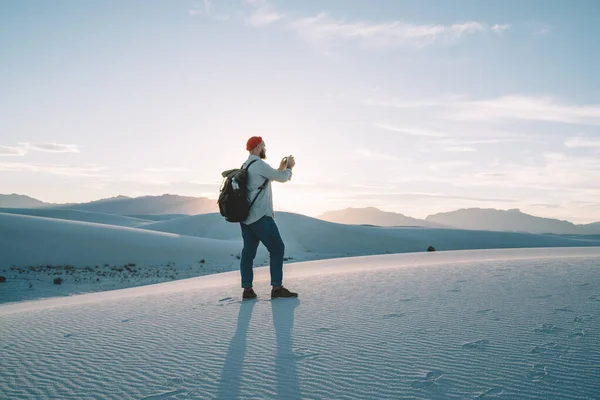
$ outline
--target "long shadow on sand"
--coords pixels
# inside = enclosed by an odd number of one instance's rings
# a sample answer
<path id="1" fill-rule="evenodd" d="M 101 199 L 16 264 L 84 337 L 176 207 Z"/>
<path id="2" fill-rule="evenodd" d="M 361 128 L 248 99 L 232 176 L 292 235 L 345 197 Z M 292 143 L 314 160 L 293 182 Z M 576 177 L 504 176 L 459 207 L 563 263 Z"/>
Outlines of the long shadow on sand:
<path id="1" fill-rule="evenodd" d="M 299 386 L 296 362 L 298 358 L 293 350 L 293 329 L 295 308 L 299 305 L 299 299 L 278 299 L 271 302 L 273 323 L 276 337 L 275 371 L 277 399 L 302 399 Z M 230 342 L 220 379 L 216 398 L 223 399 L 232 399 L 239 398 L 247 343 L 247 335 L 251 317 L 256 301 L 248 301 L 241 304 L 239 310 L 236 331 Z"/>
<path id="2" fill-rule="evenodd" d="M 230 343 L 221 375 L 217 395 L 218 399 L 232 398 L 231 399 L 239 398 L 239 394 L 246 350 L 247 333 L 252 313 L 257 301 L 250 301 L 241 303 L 239 309 L 236 332 Z"/>
<path id="3" fill-rule="evenodd" d="M 296 362 L 297 358 L 293 351 L 293 337 L 292 332 L 294 321 L 294 315 L 295 309 L 299 304 L 299 300 L 296 298 L 292 299 L 278 299 L 271 301 L 273 321 L 276 335 L 277 351 L 275 359 L 275 366 L 277 390 L 277 398 L 282 399 L 300 399 L 302 398 L 299 386 Z"/>

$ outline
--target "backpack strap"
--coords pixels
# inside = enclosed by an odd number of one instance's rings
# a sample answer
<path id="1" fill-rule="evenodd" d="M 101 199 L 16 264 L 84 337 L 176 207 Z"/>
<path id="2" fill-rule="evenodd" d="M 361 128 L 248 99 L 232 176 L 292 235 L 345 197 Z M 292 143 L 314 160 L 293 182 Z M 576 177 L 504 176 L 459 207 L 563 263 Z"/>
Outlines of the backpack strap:
<path id="1" fill-rule="evenodd" d="M 257 199 L 261 192 L 266 186 L 268 182 L 268 179 L 266 179 L 264 183 L 260 186 L 258 191 L 256 195 L 252 201 L 249 207 L 249 209 L 251 208 Z M 253 160 L 246 166 L 245 170 L 247 171 L 250 166 L 255 162 L 259 160 Z"/>
<path id="2" fill-rule="evenodd" d="M 244 169 L 247 171 L 250 166 L 255 162 L 259 160 L 254 160 L 250 162 Z M 242 167 L 243 169 L 243 164 Z"/>
<path id="3" fill-rule="evenodd" d="M 251 208 L 257 199 L 260 193 L 266 186 L 268 182 L 268 178 L 259 188 L 259 190 L 255 197 L 251 203 L 249 207 L 250 208 Z"/>

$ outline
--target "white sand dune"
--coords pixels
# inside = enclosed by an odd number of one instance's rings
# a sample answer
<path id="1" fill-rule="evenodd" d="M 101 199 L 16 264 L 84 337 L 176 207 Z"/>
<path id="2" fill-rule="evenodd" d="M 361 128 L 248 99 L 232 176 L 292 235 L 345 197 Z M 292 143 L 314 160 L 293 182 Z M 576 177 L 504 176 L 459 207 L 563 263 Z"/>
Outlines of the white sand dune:
<path id="1" fill-rule="evenodd" d="M 307 259 L 306 253 L 322 258 L 406 252 L 425 251 L 431 244 L 438 250 L 451 250 L 497 248 L 554 247 L 575 246 L 599 246 L 600 242 L 595 240 L 582 240 L 551 235 L 505 232 L 477 231 L 448 229 L 391 228 L 348 225 L 328 222 L 298 214 L 281 212 L 276 214 L 277 223 L 286 244 L 286 254 L 295 258 Z M 231 240 L 240 240 L 240 225 L 225 222 L 219 214 L 214 213 L 187 217 L 144 225 L 139 228 L 207 238 Z"/>
<path id="2" fill-rule="evenodd" d="M 600 248 L 586 248 L 457 251 L 348 258 L 285 265 L 285 284 L 301 293 L 299 299 L 268 300 L 268 267 L 255 270 L 259 300 L 240 303 L 237 272 L 226 273 L 143 287 L 0 306 L 0 399 L 233 399 L 238 398 L 273 399 L 464 399 L 487 398 L 530 399 L 595 399 L 600 397 L 599 365 L 600 349 Z"/>
<path id="3" fill-rule="evenodd" d="M 224 254 L 230 255 L 233 251 L 239 252 L 239 244 L 235 242 L 185 236 L 118 226 L 35 217 L 0 213 L 0 232 L 2 236 L 1 259 L 3 265 L 34 265 L 55 264 L 94 265 L 104 263 L 165 263 L 170 262 L 183 263 L 197 261 L 199 257 L 210 258 L 222 258 Z"/>
<path id="4" fill-rule="evenodd" d="M 220 214 L 216 213 L 210 213 L 184 217 L 149 223 L 140 228 L 143 229 L 191 236 L 225 240 L 241 240 L 241 232 L 239 224 L 226 222 Z"/>
<path id="5" fill-rule="evenodd" d="M 31 208 L 0 208 L 0 213 L 5 213 L 25 215 L 68 220 L 97 223 L 111 225 L 131 227 L 137 227 L 154 221 L 148 219 L 136 218 L 112 214 L 101 213 L 71 209 Z"/>
<path id="6" fill-rule="evenodd" d="M 7 277 L 7 282 L 0 286 L 0 303 L 123 288 L 156 283 L 227 271 L 238 270 L 242 244 L 238 225 L 225 222 L 219 214 L 209 214 L 180 218 L 143 225 L 140 229 L 92 223 L 0 213 L 0 275 Z M 392 253 L 423 252 L 432 244 L 439 250 L 450 250 L 500 248 L 600 246 L 599 240 L 581 240 L 549 235 L 439 229 L 401 229 L 343 225 L 289 213 L 278 213 L 277 218 L 286 246 L 286 263 L 319 259 Z M 254 265 L 267 265 L 269 261 L 267 250 L 261 245 Z M 54 285 L 53 280 L 59 276 L 63 284 Z"/>
<path id="7" fill-rule="evenodd" d="M 0 284 L 0 303 L 4 302 L 119 288 L 159 282 L 237 269 L 239 264 L 236 256 L 241 250 L 241 244 L 237 242 L 177 235 L 118 226 L 0 213 L 0 275 L 7 277 L 7 282 Z M 53 281 L 57 276 L 63 278 L 63 284 L 54 286 Z M 264 261 L 267 253 L 262 249 L 257 260 Z"/>
<path id="8" fill-rule="evenodd" d="M 153 222 L 158 221 L 164 221 L 172 219 L 184 217 L 188 217 L 190 215 L 184 214 L 127 214 L 124 216 L 146 220 Z"/>

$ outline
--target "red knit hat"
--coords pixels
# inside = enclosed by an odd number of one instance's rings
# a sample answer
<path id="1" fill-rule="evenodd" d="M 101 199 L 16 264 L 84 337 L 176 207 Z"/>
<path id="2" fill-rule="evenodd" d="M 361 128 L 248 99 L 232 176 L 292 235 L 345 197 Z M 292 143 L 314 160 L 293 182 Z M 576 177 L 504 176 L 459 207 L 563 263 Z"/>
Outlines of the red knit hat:
<path id="1" fill-rule="evenodd" d="M 246 149 L 249 151 L 260 144 L 263 140 L 262 137 L 258 136 L 252 136 L 247 142 Z"/>

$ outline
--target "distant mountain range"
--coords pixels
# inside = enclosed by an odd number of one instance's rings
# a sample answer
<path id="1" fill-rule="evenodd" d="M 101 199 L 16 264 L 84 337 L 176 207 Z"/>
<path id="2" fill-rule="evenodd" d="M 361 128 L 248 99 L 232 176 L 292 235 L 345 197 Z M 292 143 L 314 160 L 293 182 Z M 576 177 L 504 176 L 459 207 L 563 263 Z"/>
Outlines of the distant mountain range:
<path id="1" fill-rule="evenodd" d="M 396 226 L 409 227 L 443 228 L 444 226 L 436 222 L 412 218 L 399 213 L 390 212 L 386 212 L 373 207 L 367 207 L 365 208 L 348 208 L 341 210 L 325 212 L 316 218 L 318 218 L 326 221 L 346 224 L 363 225 L 370 225 L 390 227 Z"/>
<path id="2" fill-rule="evenodd" d="M 504 210 L 473 208 L 459 210 L 431 215 L 424 220 L 407 217 L 402 214 L 390 212 L 385 212 L 373 207 L 365 208 L 349 208 L 342 210 L 327 212 L 317 217 L 332 222 L 351 224 L 390 226 L 418 226 L 432 228 L 450 228 L 474 230 L 504 231 L 553 234 L 600 235 L 600 222 L 579 225 L 566 221 L 555 219 L 537 217 L 523 213 L 517 209 Z"/>
<path id="3" fill-rule="evenodd" d="M 70 209 L 110 214 L 127 215 L 147 214 L 151 215 L 164 214 L 180 214 L 191 215 L 218 212 L 218 206 L 215 200 L 202 197 L 188 197 L 176 195 L 166 194 L 159 196 L 145 196 L 133 198 L 125 196 L 121 196 L 84 203 L 57 204 L 45 203 L 27 196 L 13 194 L 11 195 L 0 195 L 0 208 L 41 208 Z"/>
<path id="4" fill-rule="evenodd" d="M 480 230 L 509 231 L 536 233 L 567 234 L 600 234 L 600 222 L 585 224 L 574 224 L 567 221 L 555 219 L 538 217 L 523 213 L 517 209 L 502 210 L 492 209 L 470 208 L 468 209 L 462 209 L 450 212 L 440 213 L 426 217 L 426 221 L 433 222 L 456 228 Z"/>
<path id="5" fill-rule="evenodd" d="M 8 195 L 0 194 L 0 208 L 34 208 L 43 207 L 52 204 L 42 202 L 42 201 L 32 198 L 28 196 L 16 194 L 12 194 Z"/>
<path id="6" fill-rule="evenodd" d="M 386 212 L 373 207 L 347 209 L 326 212 L 316 218 L 331 222 L 355 225 L 367 225 L 395 227 L 455 228 L 459 229 L 542 233 L 568 235 L 600 235 L 600 222 L 585 224 L 574 224 L 568 221 L 538 217 L 523 213 L 517 209 L 506 210 L 471 208 L 435 214 L 422 219 L 411 218 L 399 213 Z M 69 209 L 101 213 L 123 215 L 147 219 L 152 215 L 164 215 L 168 214 L 191 215 L 214 213 L 219 212 L 216 200 L 202 197 L 189 197 L 167 194 L 159 196 L 150 196 L 134 197 L 120 196 L 84 203 L 60 204 L 45 203 L 30 197 L 16 194 L 0 195 L 0 208 L 38 208 Z"/>

